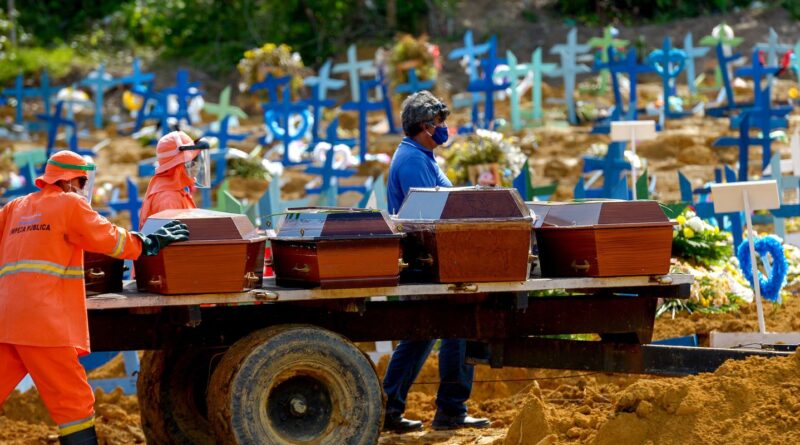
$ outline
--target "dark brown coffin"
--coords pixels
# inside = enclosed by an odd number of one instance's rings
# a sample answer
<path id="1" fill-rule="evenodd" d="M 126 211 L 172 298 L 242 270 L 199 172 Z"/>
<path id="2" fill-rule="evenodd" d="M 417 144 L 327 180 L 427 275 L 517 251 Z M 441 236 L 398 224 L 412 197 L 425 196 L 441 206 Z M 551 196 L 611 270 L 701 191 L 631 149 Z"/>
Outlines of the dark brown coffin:
<path id="1" fill-rule="evenodd" d="M 94 295 L 103 293 L 122 292 L 124 265 L 124 261 L 120 259 L 116 259 L 109 256 L 97 253 L 88 252 L 84 252 L 84 274 L 85 286 L 87 295 Z"/>
<path id="2" fill-rule="evenodd" d="M 169 210 L 157 213 L 149 218 L 142 229 L 143 234 L 150 234 L 171 220 L 176 219 L 187 225 L 190 232 L 190 241 L 171 244 L 154 256 L 143 256 L 134 263 L 138 290 L 170 295 L 177 294 L 239 292 L 262 286 L 265 244 L 267 237 L 258 232 L 246 216 L 200 209 L 184 210 Z"/>
<path id="3" fill-rule="evenodd" d="M 515 189 L 499 188 L 468 187 L 464 188 L 449 188 L 411 189 L 395 220 L 398 229 L 406 234 L 403 244 L 403 259 L 409 266 L 402 276 L 404 281 L 454 283 L 470 282 L 526 281 L 529 271 L 532 216 Z"/>
<path id="4" fill-rule="evenodd" d="M 635 275 L 655 275 L 669 273 L 673 224 L 666 216 L 656 201 L 593 201 L 578 203 L 528 203 L 529 208 L 536 214 L 535 235 L 543 277 L 563 277 L 584 276 L 601 277 Z"/>
<path id="5" fill-rule="evenodd" d="M 288 287 L 310 287 L 333 288 L 396 286 L 399 281 L 401 255 L 400 250 L 401 235 L 395 231 L 393 225 L 384 212 L 371 210 L 322 207 L 310 207 L 298 209 L 290 209 L 281 222 L 276 236 L 270 238 L 276 285 Z"/>

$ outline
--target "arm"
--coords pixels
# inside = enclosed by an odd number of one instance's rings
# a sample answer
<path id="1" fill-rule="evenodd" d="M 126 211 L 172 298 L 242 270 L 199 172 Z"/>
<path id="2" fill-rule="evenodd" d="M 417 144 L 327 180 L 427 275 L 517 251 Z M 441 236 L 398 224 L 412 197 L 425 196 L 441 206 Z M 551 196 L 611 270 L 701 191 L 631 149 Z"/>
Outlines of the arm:
<path id="1" fill-rule="evenodd" d="M 85 201 L 77 197 L 71 198 L 72 202 L 70 215 L 67 221 L 67 241 L 87 251 L 104 254 L 115 258 L 128 259 L 136 259 L 142 254 L 143 240 L 136 232 L 130 232 L 113 224 L 93 210 Z"/>

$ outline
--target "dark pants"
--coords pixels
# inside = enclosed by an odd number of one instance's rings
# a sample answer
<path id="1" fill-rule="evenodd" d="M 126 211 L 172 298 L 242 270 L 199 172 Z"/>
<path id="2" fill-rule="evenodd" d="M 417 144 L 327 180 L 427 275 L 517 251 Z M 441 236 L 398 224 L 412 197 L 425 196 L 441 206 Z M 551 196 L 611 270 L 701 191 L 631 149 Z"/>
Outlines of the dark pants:
<path id="1" fill-rule="evenodd" d="M 470 396 L 474 374 L 474 366 L 465 364 L 466 341 L 455 339 L 442 339 L 439 355 L 439 366 L 440 382 L 436 400 L 437 412 L 449 416 L 458 416 L 465 415 L 467 411 L 465 403 Z M 407 395 L 412 384 L 416 378 L 434 345 L 435 341 L 418 340 L 412 341 L 400 341 L 392 356 L 385 375 L 383 385 L 387 398 L 386 417 L 397 417 L 402 415 L 405 409 Z"/>

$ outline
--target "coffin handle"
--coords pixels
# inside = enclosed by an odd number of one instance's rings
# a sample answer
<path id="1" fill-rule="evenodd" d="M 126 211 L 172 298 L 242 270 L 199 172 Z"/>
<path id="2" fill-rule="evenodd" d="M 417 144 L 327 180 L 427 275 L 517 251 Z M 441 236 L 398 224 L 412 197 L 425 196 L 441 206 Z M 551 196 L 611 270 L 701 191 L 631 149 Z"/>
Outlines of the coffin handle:
<path id="1" fill-rule="evenodd" d="M 426 257 L 422 258 L 418 258 L 417 260 L 421 263 L 426 265 L 431 266 L 434 264 L 434 260 L 431 254 L 428 254 Z"/>
<path id="2" fill-rule="evenodd" d="M 92 268 L 88 270 L 88 275 L 91 280 L 100 279 L 101 279 L 105 277 L 105 273 L 102 269 L 98 268 Z"/>
<path id="3" fill-rule="evenodd" d="M 312 270 L 308 264 L 303 264 L 302 266 L 298 265 L 295 266 L 292 270 L 296 272 L 303 273 L 308 273 Z"/>
<path id="4" fill-rule="evenodd" d="M 528 261 L 529 263 L 533 264 L 537 262 L 539 258 L 538 257 L 538 256 L 533 254 L 529 254 Z"/>
<path id="5" fill-rule="evenodd" d="M 254 288 L 260 279 L 257 274 L 251 271 L 250 271 L 245 274 L 244 278 L 247 284 L 248 289 L 249 288 Z"/>
<path id="6" fill-rule="evenodd" d="M 401 257 L 398 261 L 398 265 L 400 270 L 404 270 L 408 268 L 409 266 L 409 264 L 405 262 Z"/>
<path id="7" fill-rule="evenodd" d="M 578 264 L 576 260 L 573 260 L 571 264 L 572 269 L 576 271 L 576 272 L 581 271 L 588 273 L 588 272 L 590 268 L 590 264 L 587 260 L 583 260 L 582 264 Z"/>
<path id="8" fill-rule="evenodd" d="M 149 280 L 148 285 L 152 287 L 159 288 L 159 289 L 162 287 L 163 283 L 160 275 L 155 275 Z"/>

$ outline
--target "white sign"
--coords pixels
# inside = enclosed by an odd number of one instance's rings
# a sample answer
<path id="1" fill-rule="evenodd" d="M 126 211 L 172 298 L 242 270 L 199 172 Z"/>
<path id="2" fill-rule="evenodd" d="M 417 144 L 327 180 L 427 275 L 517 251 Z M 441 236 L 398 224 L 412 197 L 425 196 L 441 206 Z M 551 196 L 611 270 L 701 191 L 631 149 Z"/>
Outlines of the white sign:
<path id="1" fill-rule="evenodd" d="M 728 213 L 732 212 L 745 211 L 744 194 L 746 190 L 749 203 L 750 211 L 775 209 L 780 207 L 780 202 L 776 180 L 763 180 L 761 181 L 752 181 L 715 184 L 711 185 L 711 192 L 714 205 L 715 213 Z"/>
<path id="2" fill-rule="evenodd" d="M 656 138 L 655 120 L 643 120 L 641 121 L 622 121 L 612 122 L 610 136 L 613 141 L 635 141 L 652 140 Z"/>

